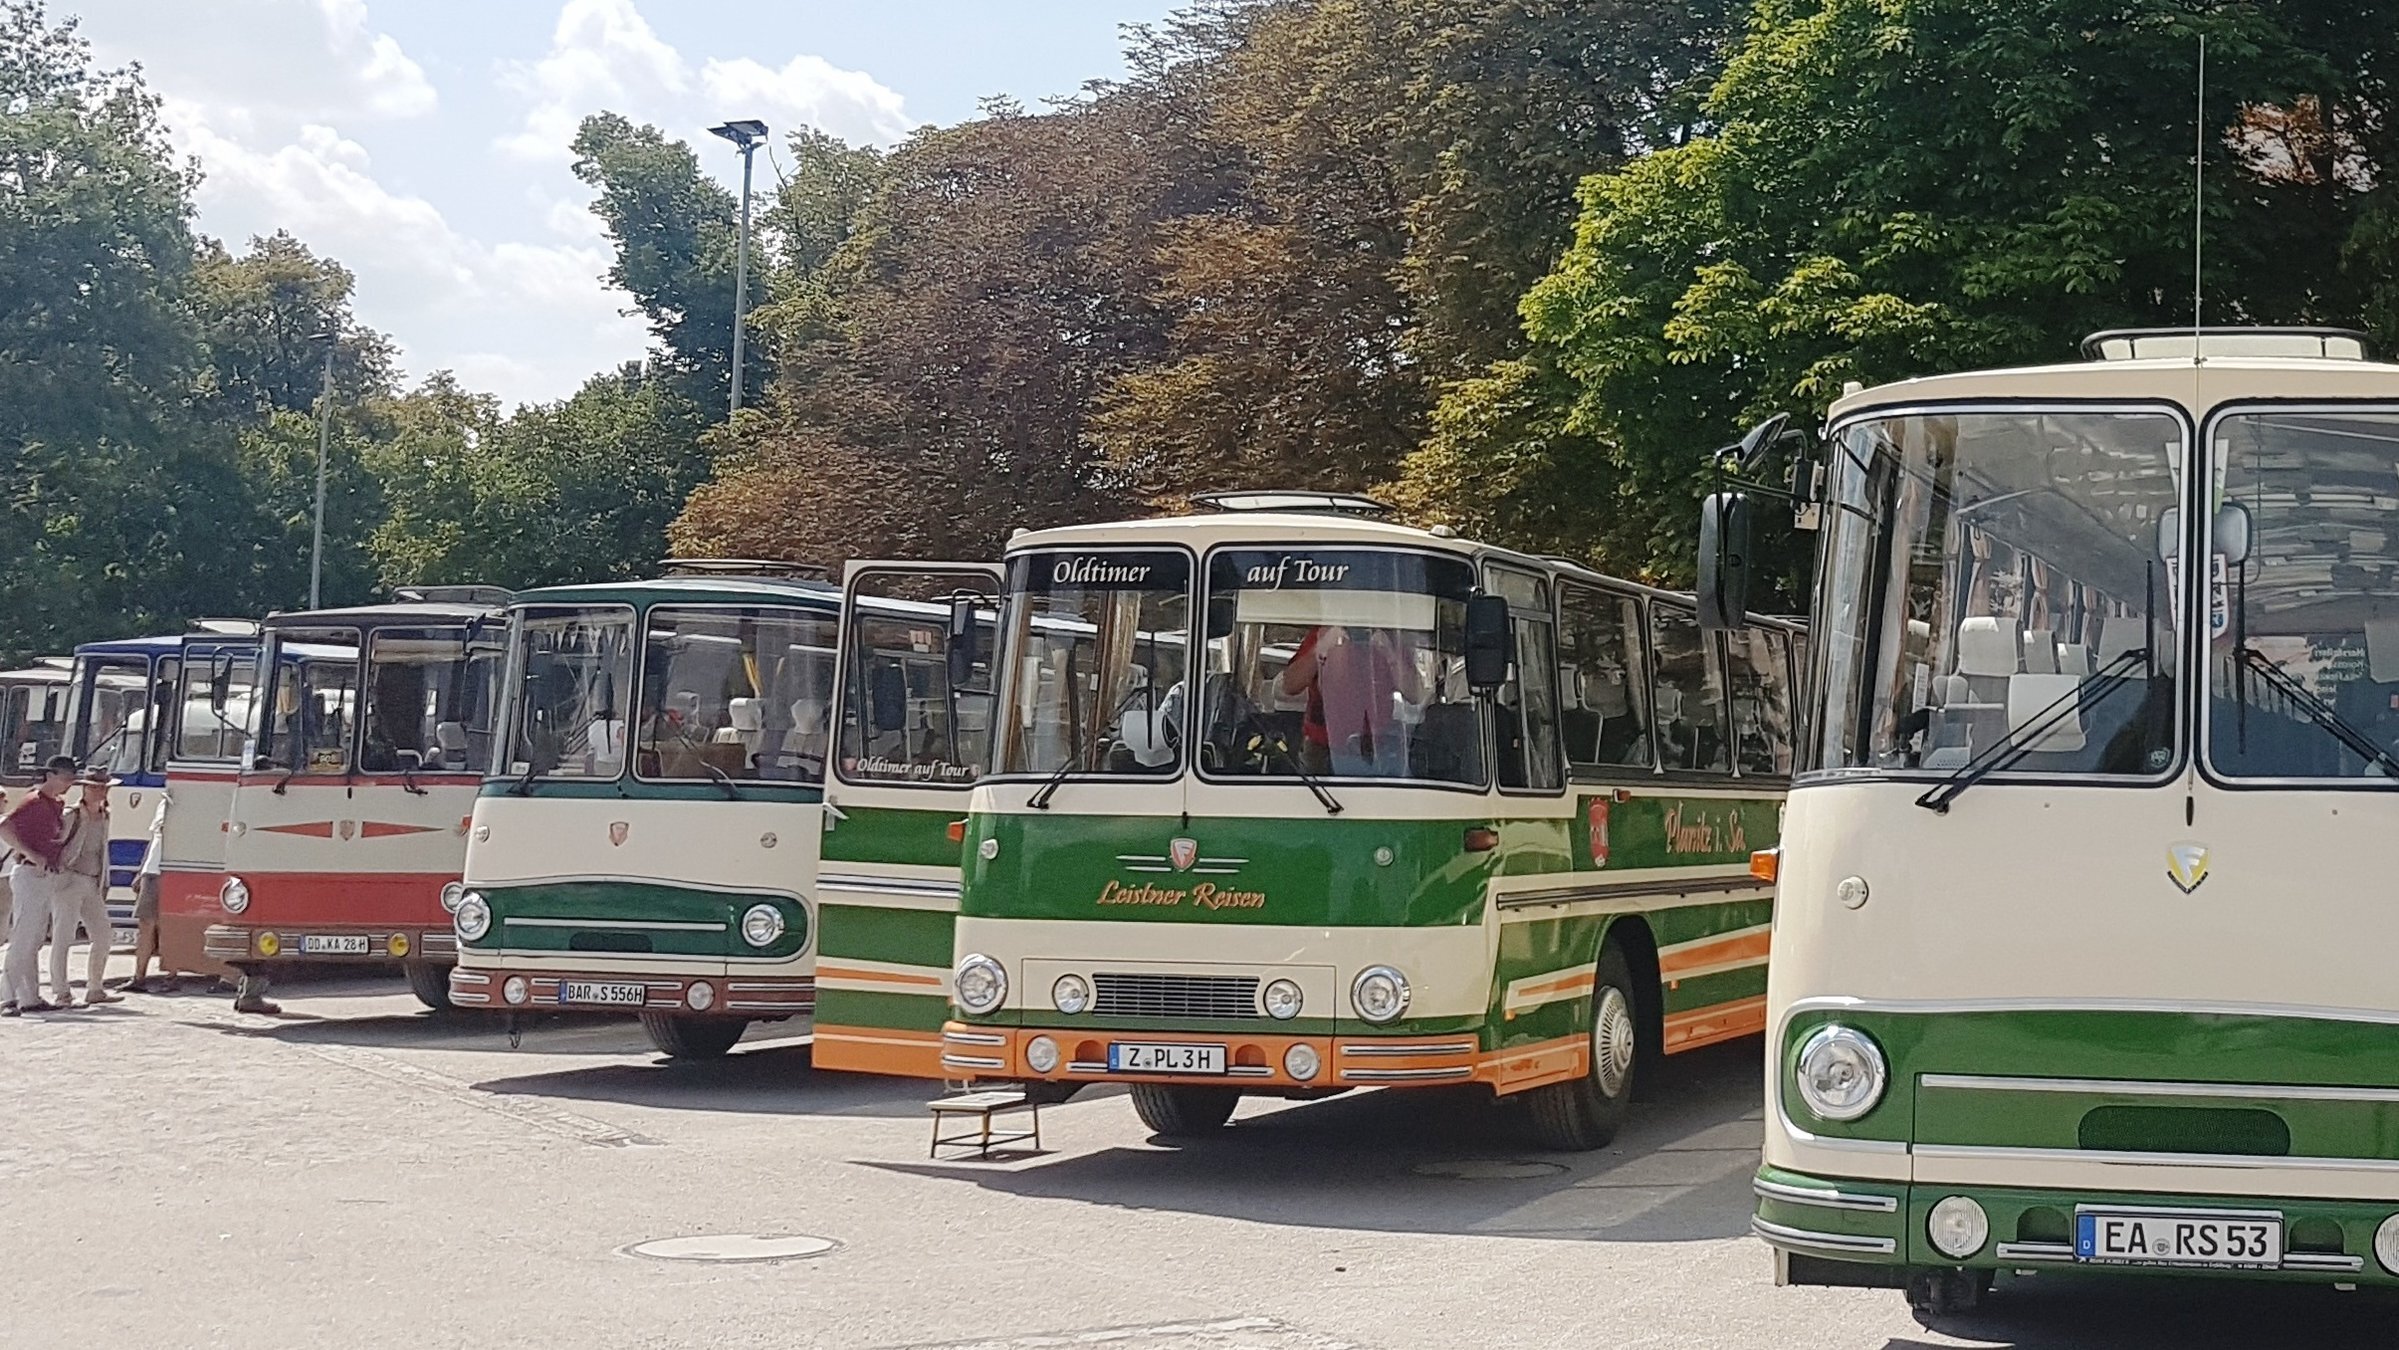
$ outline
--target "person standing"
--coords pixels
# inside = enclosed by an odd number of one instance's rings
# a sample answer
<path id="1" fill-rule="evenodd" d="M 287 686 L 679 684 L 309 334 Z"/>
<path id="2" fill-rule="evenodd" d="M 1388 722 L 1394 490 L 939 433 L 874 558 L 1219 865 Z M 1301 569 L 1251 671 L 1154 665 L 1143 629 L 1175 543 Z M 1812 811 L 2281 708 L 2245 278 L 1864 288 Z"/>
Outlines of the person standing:
<path id="1" fill-rule="evenodd" d="M 152 988 L 147 972 L 152 958 L 160 958 L 159 929 L 160 894 L 162 882 L 164 836 L 169 800 L 168 794 L 162 790 L 149 827 L 149 842 L 134 881 L 135 897 L 134 911 L 137 932 L 133 974 L 126 988 L 139 993 L 163 992 Z M 174 974 L 168 971 L 160 977 L 166 992 L 174 991 L 178 982 Z"/>
<path id="2" fill-rule="evenodd" d="M 105 974 L 113 943 L 113 933 L 106 905 L 109 865 L 110 809 L 109 798 L 110 776 L 104 765 L 88 766 L 78 780 L 80 799 L 63 811 L 62 867 L 51 905 L 51 944 L 49 968 L 53 1002 L 63 1007 L 75 1002 L 69 980 L 72 939 L 79 925 L 87 933 L 88 947 L 84 1002 L 87 1006 L 122 1001 L 105 988 Z"/>
<path id="3" fill-rule="evenodd" d="M 21 855 L 9 878 L 13 927 L 4 963 L 0 961 L 0 997 L 9 1002 L 0 1015 L 53 1010 L 56 1005 L 43 1001 L 38 985 L 38 955 L 49 926 L 53 899 L 61 879 L 64 812 L 62 801 L 73 784 L 78 765 L 72 756 L 58 755 L 48 761 L 37 789 L 0 820 L 0 841 Z M 71 943 L 72 929 L 63 936 Z"/>

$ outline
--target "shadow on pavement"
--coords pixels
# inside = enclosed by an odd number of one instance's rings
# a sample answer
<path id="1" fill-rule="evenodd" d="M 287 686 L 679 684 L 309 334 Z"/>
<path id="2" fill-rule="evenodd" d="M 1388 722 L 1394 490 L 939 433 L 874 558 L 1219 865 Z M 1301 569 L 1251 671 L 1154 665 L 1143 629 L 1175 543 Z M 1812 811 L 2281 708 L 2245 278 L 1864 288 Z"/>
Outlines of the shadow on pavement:
<path id="1" fill-rule="evenodd" d="M 1930 1350 L 1959 1343 L 2005 1350 L 2078 1350 L 2101 1345 L 2113 1350 L 2200 1350 L 2205 1347 L 2353 1347 L 2399 1345 L 2399 1300 L 2374 1292 L 2343 1292 L 2324 1287 L 2273 1286 L 2183 1277 L 2115 1277 L 2054 1272 L 2029 1277 L 2005 1277 L 1981 1310 L 1971 1316 L 1936 1319 L 1928 1327 L 1942 1339 L 1891 1339 L 1881 1350 Z"/>
<path id="2" fill-rule="evenodd" d="M 846 1116 L 912 1119 L 930 1122 L 925 1103 L 940 1091 L 936 1083 L 812 1069 L 812 1047 L 803 1043 L 767 1044 L 748 1050 L 746 1041 L 731 1054 L 718 1060 L 672 1061 L 654 1058 L 643 1064 L 608 1065 L 488 1080 L 474 1084 L 475 1090 L 496 1095 L 637 1105 L 667 1109 L 796 1116 Z"/>
<path id="3" fill-rule="evenodd" d="M 968 1182 L 1001 1193 L 1131 1209 L 1170 1210 L 1299 1226 L 1609 1241 L 1669 1242 L 1727 1238 L 1747 1233 L 1758 1149 L 1758 1045 L 1752 1039 L 1675 1058 L 1611 1147 L 1589 1154 L 1546 1154 L 1530 1143 L 1520 1109 L 1472 1093 L 1430 1090 L 1369 1092 L 1310 1103 L 1247 1102 L 1231 1127 L 1209 1137 L 1075 1153 L 1073 1115 L 1088 1098 L 1055 1109 L 1042 1123 L 1051 1158 L 1006 1167 L 978 1162 L 863 1163 L 897 1172 Z"/>

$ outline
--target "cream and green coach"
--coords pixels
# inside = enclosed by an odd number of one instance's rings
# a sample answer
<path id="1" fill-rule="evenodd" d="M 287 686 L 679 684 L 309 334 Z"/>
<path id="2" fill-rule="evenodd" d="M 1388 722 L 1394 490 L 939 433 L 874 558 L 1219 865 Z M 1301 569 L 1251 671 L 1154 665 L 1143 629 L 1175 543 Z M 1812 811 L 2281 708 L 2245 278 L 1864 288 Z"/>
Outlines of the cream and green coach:
<path id="1" fill-rule="evenodd" d="M 1762 620 L 1728 637 L 1701 633 L 1692 601 L 1561 563 L 1387 522 L 1370 502 L 1307 493 L 1212 497 L 1203 515 L 1022 533 L 1004 558 L 990 773 L 972 788 L 942 1067 L 954 1078 L 1024 1084 L 1052 1098 L 1094 1083 L 1128 1083 L 1144 1122 L 1169 1135 L 1221 1126 L 1243 1096 L 1302 1098 L 1362 1087 L 1473 1087 L 1527 1101 L 1539 1137 L 1559 1148 L 1595 1148 L 1614 1134 L 1638 1076 L 1661 1055 L 1755 1033 L 1762 1027 L 1770 900 L 1748 861 L 1776 840 L 1789 753 L 1793 626 Z"/>
<path id="2" fill-rule="evenodd" d="M 636 1016 L 658 1050 L 680 1059 L 724 1055 L 754 1022 L 789 1022 L 816 1035 L 816 1065 L 935 1074 L 959 849 L 950 829 L 981 753 L 982 701 L 951 690 L 945 650 L 949 595 L 988 587 L 986 570 L 908 578 L 945 589 L 931 601 L 869 599 L 848 605 L 840 588 L 747 563 L 683 563 L 659 580 L 526 591 L 515 601 L 501 749 L 472 816 L 463 889 L 453 915 L 461 953 L 451 992 L 457 1006 L 514 1014 L 568 1010 Z"/>
<path id="3" fill-rule="evenodd" d="M 1831 408 L 1823 451 L 1801 465 L 1802 513 L 1820 521 L 1809 725 L 1782 837 L 1756 1222 L 1786 1283 L 1902 1286 L 1923 1311 L 1961 1310 L 1983 1299 L 1998 1272 L 2200 1273 L 2340 1285 L 2399 1286 L 2399 917 L 2378 882 L 2399 794 L 2399 367 L 2370 361 L 2354 333 L 2237 331 L 2099 334 L 2077 364 L 1944 375 L 1851 392 Z M 1734 519 L 1722 502 L 1703 521 L 1703 555 L 1724 547 L 1731 596 L 1744 551 L 1704 521 Z"/>

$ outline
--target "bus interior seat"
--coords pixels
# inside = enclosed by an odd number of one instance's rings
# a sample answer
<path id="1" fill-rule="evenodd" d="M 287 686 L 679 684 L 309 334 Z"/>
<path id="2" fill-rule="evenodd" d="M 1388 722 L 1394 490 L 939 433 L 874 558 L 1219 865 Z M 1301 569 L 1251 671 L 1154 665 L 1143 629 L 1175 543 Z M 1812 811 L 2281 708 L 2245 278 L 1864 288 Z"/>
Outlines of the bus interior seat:
<path id="1" fill-rule="evenodd" d="M 2038 735 L 2020 742 L 2029 752 L 2042 754 L 2079 752 L 2086 746 L 2082 710 L 2077 692 L 2081 679 L 2072 675 L 2048 673 L 2026 673 L 2011 678 L 2008 688 L 2008 723 L 2011 734 L 2021 731 L 2046 711 L 2052 720 Z M 2063 710 L 2050 706 L 2068 700 Z"/>
<path id="2" fill-rule="evenodd" d="M 456 721 L 443 721 L 436 724 L 433 735 L 435 751 L 441 767 L 452 769 L 468 769 L 468 734 L 464 723 Z"/>
<path id="3" fill-rule="evenodd" d="M 2078 678 L 2086 677 L 2094 673 L 2091 650 L 2087 645 L 2076 643 L 2057 643 L 2056 648 L 2057 668 L 2059 673 L 2072 675 Z"/>
<path id="4" fill-rule="evenodd" d="M 2026 630 L 2022 636 L 2023 671 L 2028 674 L 2059 674 L 2058 651 L 2053 632 L 2045 629 Z"/>
<path id="5" fill-rule="evenodd" d="M 714 733 L 714 743 L 738 746 L 747 754 L 755 753 L 762 745 L 764 738 L 764 705 L 762 700 L 754 697 L 735 697 L 727 701 L 727 723 Z"/>

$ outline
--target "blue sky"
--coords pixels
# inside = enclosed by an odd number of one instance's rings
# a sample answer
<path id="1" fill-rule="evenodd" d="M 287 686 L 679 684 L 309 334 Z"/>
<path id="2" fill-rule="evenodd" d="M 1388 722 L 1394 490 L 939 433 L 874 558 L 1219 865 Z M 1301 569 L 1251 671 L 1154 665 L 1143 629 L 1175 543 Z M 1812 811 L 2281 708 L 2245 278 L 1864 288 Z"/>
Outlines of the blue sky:
<path id="1" fill-rule="evenodd" d="M 694 142 L 711 168 L 732 182 L 739 159 L 704 130 L 725 117 L 760 116 L 780 133 L 805 122 L 851 139 L 892 143 L 914 126 L 966 119 L 984 95 L 1009 94 L 1030 104 L 1122 72 L 1120 24 L 1155 21 L 1178 6 L 1171 0 L 898 0 L 894 3 L 697 4 L 676 0 L 52 0 L 53 17 L 77 16 L 103 63 L 139 62 L 160 95 L 178 147 L 203 168 L 199 228 L 234 243 L 283 226 L 356 272 L 361 319 L 394 337 L 411 378 L 444 368 L 512 403 L 566 396 L 590 373 L 639 355 L 646 344 L 641 321 L 621 315 L 629 300 L 598 280 L 611 253 L 568 166 L 566 139 L 583 114 L 609 107 Z"/>

